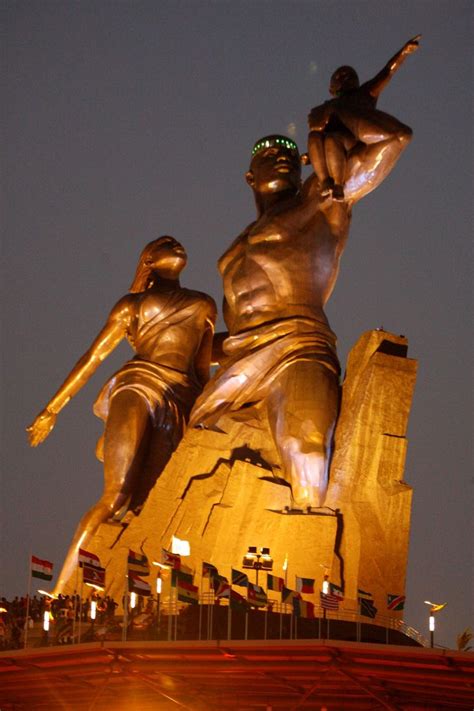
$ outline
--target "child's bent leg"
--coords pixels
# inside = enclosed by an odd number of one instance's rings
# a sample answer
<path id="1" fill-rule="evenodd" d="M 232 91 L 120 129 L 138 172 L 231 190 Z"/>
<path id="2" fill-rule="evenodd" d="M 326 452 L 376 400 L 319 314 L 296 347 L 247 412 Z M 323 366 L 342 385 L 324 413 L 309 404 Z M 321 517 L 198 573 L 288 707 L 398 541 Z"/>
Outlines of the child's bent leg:
<path id="1" fill-rule="evenodd" d="M 325 139 L 323 133 L 319 131 L 310 131 L 308 138 L 308 152 L 311 163 L 321 186 L 321 194 L 324 196 L 330 194 L 333 185 L 333 181 L 328 172 L 328 166 L 326 162 L 325 143 Z"/>

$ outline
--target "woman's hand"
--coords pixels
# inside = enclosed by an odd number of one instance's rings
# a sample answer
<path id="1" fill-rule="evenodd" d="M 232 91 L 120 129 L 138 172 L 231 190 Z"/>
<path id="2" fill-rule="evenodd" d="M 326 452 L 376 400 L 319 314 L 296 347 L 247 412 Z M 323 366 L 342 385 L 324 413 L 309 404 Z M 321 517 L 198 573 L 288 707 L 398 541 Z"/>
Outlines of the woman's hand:
<path id="1" fill-rule="evenodd" d="M 57 415 L 46 408 L 38 415 L 34 421 L 26 430 L 28 435 L 30 446 L 35 447 L 44 441 L 54 427 L 56 422 Z"/>

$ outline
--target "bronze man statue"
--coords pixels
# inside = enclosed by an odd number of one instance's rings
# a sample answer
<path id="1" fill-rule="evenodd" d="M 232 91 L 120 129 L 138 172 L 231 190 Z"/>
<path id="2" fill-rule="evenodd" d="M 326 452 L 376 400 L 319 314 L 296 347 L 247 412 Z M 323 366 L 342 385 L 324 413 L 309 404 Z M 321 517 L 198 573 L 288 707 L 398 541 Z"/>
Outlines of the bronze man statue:
<path id="1" fill-rule="evenodd" d="M 343 201 L 323 194 L 321 177 L 313 173 L 302 185 L 300 159 L 296 144 L 285 136 L 270 135 L 256 142 L 246 180 L 254 192 L 258 218 L 242 232 L 219 260 L 224 290 L 224 315 L 229 333 L 223 344 L 224 357 L 220 368 L 204 389 L 191 414 L 190 426 L 212 426 L 225 414 L 243 416 L 247 407 L 257 408 L 260 423 L 269 427 L 280 458 L 283 478 L 291 485 L 294 507 L 321 506 L 326 492 L 331 443 L 339 405 L 339 366 L 336 351 L 336 341 L 323 309 L 336 283 L 340 261 L 348 235 L 353 205 L 382 182 L 392 169 L 411 138 L 411 129 L 394 119 L 378 140 L 358 140 L 347 154 Z M 311 112 L 308 125 L 313 129 Z"/>
<path id="2" fill-rule="evenodd" d="M 179 276 L 186 264 L 187 258 L 184 248 L 172 237 L 164 236 L 148 244 L 142 252 L 130 292 L 116 304 L 103 328 L 87 352 L 83 355 L 52 399 L 28 429 L 30 444 L 35 447 L 46 438 L 54 426 L 58 413 L 80 389 L 123 338 L 127 338 L 136 353 L 104 386 L 94 405 L 94 412 L 105 421 L 105 432 L 98 445 L 97 455 L 104 463 L 104 490 L 101 498 L 84 516 L 78 526 L 56 586 L 56 593 L 61 591 L 77 565 L 78 548 L 85 547 L 102 522 L 127 508 L 139 509 L 182 437 L 192 405 L 208 379 L 216 310 L 214 301 L 205 294 L 180 287 Z"/>

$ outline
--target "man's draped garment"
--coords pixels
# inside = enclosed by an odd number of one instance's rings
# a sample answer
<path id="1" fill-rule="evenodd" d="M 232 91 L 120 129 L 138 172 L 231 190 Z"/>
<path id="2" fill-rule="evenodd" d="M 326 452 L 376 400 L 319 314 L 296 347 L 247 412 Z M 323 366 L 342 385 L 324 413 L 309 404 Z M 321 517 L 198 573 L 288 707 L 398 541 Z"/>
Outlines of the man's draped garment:
<path id="1" fill-rule="evenodd" d="M 271 390 L 273 383 L 285 369 L 297 362 L 310 361 L 317 363 L 328 369 L 337 382 L 340 371 L 336 350 L 336 336 L 325 323 L 302 317 L 294 317 L 274 321 L 227 338 L 224 342 L 223 347 L 226 357 L 221 366 L 197 400 L 190 417 L 190 426 L 204 425 L 213 426 L 223 414 L 231 414 L 250 404 L 256 404 L 264 399 Z"/>

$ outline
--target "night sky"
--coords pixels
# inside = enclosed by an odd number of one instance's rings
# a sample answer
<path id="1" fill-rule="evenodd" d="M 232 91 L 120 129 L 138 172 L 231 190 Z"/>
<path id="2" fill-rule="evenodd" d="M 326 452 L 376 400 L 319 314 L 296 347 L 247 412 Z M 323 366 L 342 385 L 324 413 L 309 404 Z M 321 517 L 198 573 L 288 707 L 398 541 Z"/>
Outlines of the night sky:
<path id="1" fill-rule="evenodd" d="M 406 480 L 414 489 L 405 621 L 427 635 L 427 599 L 450 604 L 438 617 L 436 643 L 455 647 L 455 636 L 473 623 L 472 544 L 473 537 L 471 272 L 472 256 L 472 4 L 459 1 L 274 2 L 142 1 L 47 2 L 3 2 L 2 8 L 8 74 L 2 86 L 5 129 L 3 280 L 3 388 L 2 554 L 0 595 L 26 594 L 29 552 L 54 562 L 57 573 L 78 521 L 102 490 L 102 472 L 93 450 L 103 427 L 90 408 L 101 386 L 131 352 L 125 342 L 59 416 L 56 429 L 39 449 L 29 449 L 24 430 L 53 394 L 98 331 L 116 300 L 128 290 L 142 246 L 166 232 L 184 243 L 190 259 L 181 284 L 210 293 L 220 305 L 223 293 L 215 261 L 255 214 L 252 195 L 243 178 L 254 141 L 267 133 L 294 131 L 301 150 L 305 149 L 307 112 L 328 97 L 328 79 L 338 65 L 352 63 L 363 81 L 373 76 L 410 36 L 423 32 L 421 49 L 408 59 L 380 98 L 379 107 L 414 128 L 414 139 L 387 180 L 355 207 L 352 227 L 337 286 L 326 312 L 338 337 L 341 362 L 362 332 L 381 326 L 409 338 L 409 356 L 419 360 L 419 373 L 410 420 Z"/>

